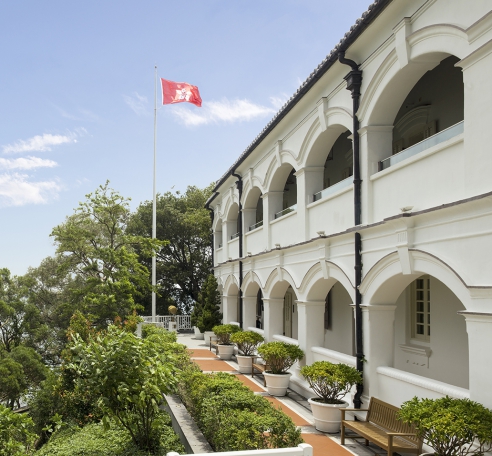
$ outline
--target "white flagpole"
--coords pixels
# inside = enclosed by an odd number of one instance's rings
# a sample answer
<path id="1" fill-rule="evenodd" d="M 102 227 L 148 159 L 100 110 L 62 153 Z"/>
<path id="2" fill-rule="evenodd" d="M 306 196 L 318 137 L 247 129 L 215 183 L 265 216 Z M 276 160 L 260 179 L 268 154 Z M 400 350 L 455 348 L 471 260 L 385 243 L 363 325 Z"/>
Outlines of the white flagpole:
<path id="1" fill-rule="evenodd" d="M 156 239 L 156 137 L 157 115 L 157 66 L 155 66 L 155 76 L 154 99 L 154 146 L 153 169 L 153 201 L 152 224 L 152 239 Z M 154 252 L 152 259 L 152 288 L 153 286 L 152 295 L 152 321 L 156 323 L 156 295 L 154 287 L 156 286 L 156 253 Z"/>

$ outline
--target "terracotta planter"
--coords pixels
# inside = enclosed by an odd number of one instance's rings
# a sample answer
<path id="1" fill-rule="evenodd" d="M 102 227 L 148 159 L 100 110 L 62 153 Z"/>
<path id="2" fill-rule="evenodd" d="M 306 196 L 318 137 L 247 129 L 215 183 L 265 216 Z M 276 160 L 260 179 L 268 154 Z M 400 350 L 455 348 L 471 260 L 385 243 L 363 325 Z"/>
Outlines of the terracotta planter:
<path id="1" fill-rule="evenodd" d="M 256 361 L 257 356 L 252 356 L 236 355 L 236 357 L 238 365 L 238 370 L 240 373 L 247 374 L 251 374 L 252 367 L 252 363 Z"/>
<path id="2" fill-rule="evenodd" d="M 232 357 L 234 353 L 234 345 L 223 345 L 219 344 L 217 345 L 218 349 L 218 354 L 220 359 L 225 360 L 230 360 Z"/>
<path id="3" fill-rule="evenodd" d="M 316 429 L 322 432 L 331 433 L 336 433 L 340 432 L 341 422 L 341 416 L 340 409 L 345 408 L 350 404 L 344 402 L 341 404 L 327 404 L 316 401 L 312 399 L 307 399 L 311 407 Z"/>
<path id="4" fill-rule="evenodd" d="M 204 334 L 200 332 L 199 328 L 195 327 L 193 327 L 194 329 L 195 339 L 198 340 L 203 340 L 204 338 Z"/>
<path id="5" fill-rule="evenodd" d="M 290 382 L 291 373 L 279 374 L 275 374 L 264 372 L 263 374 L 265 378 L 267 390 L 270 395 L 275 396 L 285 396 Z"/>
<path id="6" fill-rule="evenodd" d="M 206 344 L 208 345 L 210 342 L 210 337 L 216 336 L 214 335 L 216 334 L 212 331 L 204 331 L 204 339 Z"/>

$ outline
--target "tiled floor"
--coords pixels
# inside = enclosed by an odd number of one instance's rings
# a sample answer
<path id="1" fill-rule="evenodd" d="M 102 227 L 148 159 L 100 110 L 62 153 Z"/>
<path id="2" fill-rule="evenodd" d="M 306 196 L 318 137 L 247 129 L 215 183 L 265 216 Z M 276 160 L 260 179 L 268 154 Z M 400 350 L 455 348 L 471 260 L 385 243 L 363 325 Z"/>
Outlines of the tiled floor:
<path id="1" fill-rule="evenodd" d="M 386 455 L 385 451 L 373 445 L 366 447 L 363 442 L 359 443 L 351 439 L 346 439 L 346 445 L 340 446 L 339 434 L 329 435 L 317 431 L 314 426 L 314 421 L 307 400 L 293 391 L 289 390 L 287 396 L 278 398 L 269 395 L 263 385 L 261 377 L 255 376 L 254 378 L 241 374 L 237 371 L 237 364 L 233 361 L 224 361 L 219 359 L 214 352 L 210 351 L 204 341 L 194 339 L 194 335 L 188 334 L 178 334 L 178 342 L 182 343 L 187 346 L 193 359 L 204 372 L 229 372 L 236 375 L 239 380 L 257 394 L 261 394 L 276 406 L 280 407 L 282 411 L 292 418 L 295 424 L 301 428 L 301 434 L 305 442 L 313 446 L 315 456 L 349 456 L 353 455 L 364 456 Z"/>

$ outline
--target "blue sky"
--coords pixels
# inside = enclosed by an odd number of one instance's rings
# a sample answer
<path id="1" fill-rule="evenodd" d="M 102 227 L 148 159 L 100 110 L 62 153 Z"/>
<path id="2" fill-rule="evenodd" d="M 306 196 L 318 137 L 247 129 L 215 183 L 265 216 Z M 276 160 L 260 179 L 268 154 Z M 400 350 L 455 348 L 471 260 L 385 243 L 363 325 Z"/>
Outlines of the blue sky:
<path id="1" fill-rule="evenodd" d="M 184 189 L 189 185 L 205 186 L 219 178 L 348 30 L 369 4 L 369 0 L 262 0 L 118 1 L 23 0 L 0 3 L 0 241 L 0 267 L 7 267 L 15 274 L 24 274 L 29 266 L 36 267 L 43 258 L 54 254 L 55 249 L 49 234 L 92 191 L 109 179 L 113 188 L 132 200 L 132 208 L 152 197 L 154 65 L 158 66 L 158 77 L 198 85 L 203 101 L 202 109 L 186 103 L 164 106 L 158 110 L 157 147 L 157 188 L 159 192 Z"/>

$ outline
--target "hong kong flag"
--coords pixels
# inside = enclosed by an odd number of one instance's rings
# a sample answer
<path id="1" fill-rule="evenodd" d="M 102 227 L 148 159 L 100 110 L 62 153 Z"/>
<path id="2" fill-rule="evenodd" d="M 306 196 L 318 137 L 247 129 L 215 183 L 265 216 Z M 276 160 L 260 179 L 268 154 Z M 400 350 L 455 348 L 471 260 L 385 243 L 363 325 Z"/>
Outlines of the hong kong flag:
<path id="1" fill-rule="evenodd" d="M 171 104 L 183 102 L 189 102 L 201 108 L 202 100 L 199 93 L 198 87 L 182 82 L 175 82 L 167 80 L 161 78 L 163 104 Z"/>

